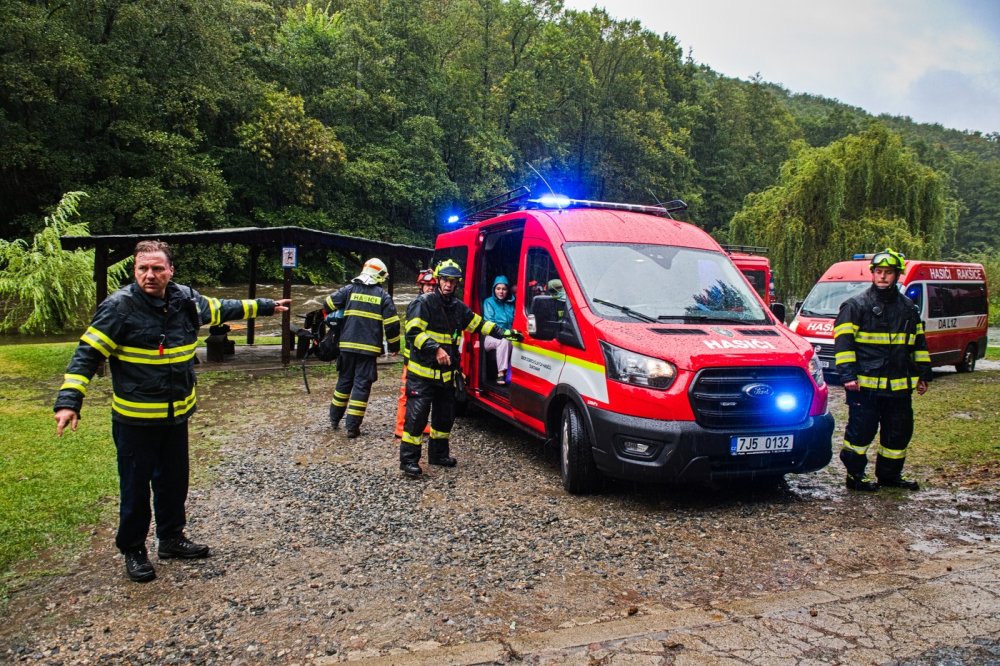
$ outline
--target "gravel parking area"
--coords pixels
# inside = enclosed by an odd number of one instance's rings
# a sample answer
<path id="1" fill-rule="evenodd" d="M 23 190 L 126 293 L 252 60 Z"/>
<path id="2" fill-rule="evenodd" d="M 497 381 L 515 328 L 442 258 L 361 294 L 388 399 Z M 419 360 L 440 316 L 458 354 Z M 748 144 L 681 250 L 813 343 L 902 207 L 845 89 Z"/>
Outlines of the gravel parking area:
<path id="1" fill-rule="evenodd" d="M 329 663 L 465 642 L 506 639 L 515 635 L 804 588 L 916 563 L 945 548 L 994 539 L 1000 530 L 996 486 L 974 490 L 939 485 L 915 494 L 889 491 L 868 497 L 843 490 L 840 465 L 772 487 L 674 488 L 613 483 L 600 495 L 576 498 L 562 491 L 555 452 L 484 414 L 460 419 L 453 432 L 454 469 L 428 468 L 424 479 L 408 481 L 399 475 L 397 442 L 392 436 L 399 365 L 382 365 L 360 439 L 350 440 L 329 428 L 326 413 L 335 378 L 332 372 L 311 371 L 307 396 L 298 370 L 203 381 L 193 431 L 219 448 L 194 463 L 198 480 L 189 501 L 189 535 L 212 544 L 213 557 L 198 561 L 155 561 L 158 579 L 144 586 L 128 582 L 112 543 L 113 525 L 102 526 L 94 533 L 93 548 L 69 564 L 69 571 L 15 593 L 0 632 L 0 660 L 45 663 Z"/>

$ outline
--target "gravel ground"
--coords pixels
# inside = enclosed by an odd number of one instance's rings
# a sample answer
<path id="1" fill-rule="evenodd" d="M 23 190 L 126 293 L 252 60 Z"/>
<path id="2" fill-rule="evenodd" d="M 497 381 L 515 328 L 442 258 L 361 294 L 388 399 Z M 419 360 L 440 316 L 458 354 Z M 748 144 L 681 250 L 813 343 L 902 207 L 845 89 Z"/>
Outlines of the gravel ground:
<path id="1" fill-rule="evenodd" d="M 872 496 L 846 493 L 839 465 L 771 487 L 677 488 L 613 484 L 599 496 L 573 497 L 562 491 L 555 452 L 486 415 L 461 418 L 452 432 L 457 469 L 428 468 L 423 480 L 406 480 L 399 475 L 397 442 L 391 437 L 400 368 L 383 364 L 360 439 L 350 440 L 329 428 L 326 415 L 335 374 L 312 370 L 308 396 L 296 371 L 202 382 L 200 410 L 192 425 L 195 437 L 218 443 L 218 450 L 195 461 L 197 482 L 189 501 L 189 535 L 212 544 L 212 558 L 190 562 L 153 560 L 159 578 L 146 586 L 127 582 L 112 544 L 113 525 L 95 530 L 92 548 L 69 563 L 66 572 L 32 584 L 14 594 L 0 629 L 0 661 L 54 664 L 269 663 L 330 663 L 435 646 L 491 639 L 657 611 L 696 607 L 720 600 L 812 587 L 831 580 L 858 577 L 920 561 L 943 548 L 994 538 L 1000 530 L 996 483 L 968 487 L 921 470 L 932 486 L 916 494 L 888 491 Z M 843 399 L 833 390 L 835 411 Z"/>

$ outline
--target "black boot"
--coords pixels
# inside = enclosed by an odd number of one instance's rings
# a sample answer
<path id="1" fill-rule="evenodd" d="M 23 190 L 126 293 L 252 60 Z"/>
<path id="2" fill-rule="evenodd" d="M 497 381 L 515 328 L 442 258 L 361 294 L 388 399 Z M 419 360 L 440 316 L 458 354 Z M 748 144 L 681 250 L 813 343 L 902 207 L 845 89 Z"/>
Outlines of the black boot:
<path id="1" fill-rule="evenodd" d="M 344 412 L 344 408 L 339 408 L 331 404 L 329 408 L 329 416 L 331 425 L 334 429 L 338 429 L 340 425 L 340 421 L 343 416 Z"/>
<path id="2" fill-rule="evenodd" d="M 152 581 L 156 576 L 155 571 L 148 558 L 147 552 L 145 547 L 131 549 L 123 552 L 126 573 L 129 579 L 133 581 L 142 583 Z"/>
<path id="3" fill-rule="evenodd" d="M 855 476 L 848 474 L 846 478 L 846 487 L 851 490 L 867 492 L 876 492 L 879 488 L 879 484 L 869 478 L 862 476 Z"/>
<path id="4" fill-rule="evenodd" d="M 204 544 L 197 544 L 192 542 L 182 535 L 179 537 L 159 540 L 157 554 L 160 559 L 180 558 L 185 559 L 190 559 L 203 558 L 209 556 L 209 546 Z"/>
<path id="5" fill-rule="evenodd" d="M 428 460 L 429 464 L 446 467 L 455 467 L 457 464 L 457 460 L 449 455 L 449 441 L 446 439 L 430 439 L 428 449 Z"/>
<path id="6" fill-rule="evenodd" d="M 422 474 L 422 470 L 420 467 L 419 462 L 421 455 L 421 446 L 402 442 L 400 445 L 400 468 L 405 475 L 412 478 L 416 478 Z"/>
<path id="7" fill-rule="evenodd" d="M 349 415 L 345 420 L 346 437 L 350 439 L 359 437 L 361 433 L 360 431 L 361 419 Z"/>
<path id="8" fill-rule="evenodd" d="M 900 477 L 884 479 L 879 477 L 878 481 L 878 485 L 882 487 L 900 488 L 913 491 L 917 491 L 920 487 L 917 481 L 900 476 Z"/>

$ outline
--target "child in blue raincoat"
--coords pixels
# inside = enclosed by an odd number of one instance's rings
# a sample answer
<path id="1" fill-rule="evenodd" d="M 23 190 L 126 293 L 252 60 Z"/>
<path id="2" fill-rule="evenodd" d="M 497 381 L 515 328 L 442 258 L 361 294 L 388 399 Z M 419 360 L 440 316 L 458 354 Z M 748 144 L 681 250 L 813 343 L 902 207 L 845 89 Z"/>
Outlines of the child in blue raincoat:
<path id="1" fill-rule="evenodd" d="M 493 295 L 485 299 L 483 303 L 483 318 L 494 323 L 504 329 L 513 329 L 514 311 L 514 301 L 508 280 L 505 275 L 498 275 L 494 281 L 493 286 Z M 483 344 L 486 350 L 496 350 L 496 361 L 497 369 L 496 384 L 501 385 L 506 385 L 512 347 L 510 340 L 483 336 Z"/>

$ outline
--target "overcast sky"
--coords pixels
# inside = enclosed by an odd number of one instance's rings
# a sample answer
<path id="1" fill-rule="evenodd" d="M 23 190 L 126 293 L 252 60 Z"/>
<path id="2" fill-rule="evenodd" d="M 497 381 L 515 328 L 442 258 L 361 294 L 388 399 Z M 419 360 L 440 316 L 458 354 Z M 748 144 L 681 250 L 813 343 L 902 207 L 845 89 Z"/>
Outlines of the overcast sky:
<path id="1" fill-rule="evenodd" d="M 567 8 L 588 10 L 599 5 L 618 19 L 639 19 L 646 29 L 675 36 L 687 55 L 689 48 L 695 61 L 725 75 L 746 79 L 759 72 L 763 80 L 780 84 L 791 92 L 817 94 L 862 108 L 871 113 L 907 116 L 918 122 L 935 123 L 961 130 L 1000 131 L 1000 0 L 564 0 Z"/>

